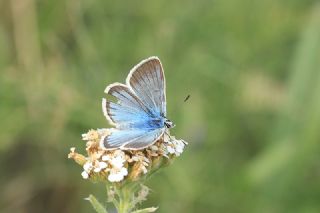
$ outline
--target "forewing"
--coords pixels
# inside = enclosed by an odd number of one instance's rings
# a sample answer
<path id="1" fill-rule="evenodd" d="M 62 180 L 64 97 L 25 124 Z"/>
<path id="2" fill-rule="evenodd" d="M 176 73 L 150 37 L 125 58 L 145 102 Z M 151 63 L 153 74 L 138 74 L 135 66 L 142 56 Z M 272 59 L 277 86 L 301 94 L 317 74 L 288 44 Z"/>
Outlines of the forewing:
<path id="1" fill-rule="evenodd" d="M 117 99 L 116 103 L 103 99 L 102 104 L 103 111 L 105 116 L 110 122 L 110 123 L 115 125 L 119 128 L 129 128 L 136 123 L 138 124 L 142 124 L 147 121 L 151 117 L 152 113 L 148 108 L 126 85 L 116 83 L 108 86 L 105 92 L 110 95 Z"/>
<path id="2" fill-rule="evenodd" d="M 150 109 L 155 116 L 166 116 L 166 108 L 165 85 L 165 78 L 162 66 L 160 60 L 156 57 L 151 57 L 141 62 L 131 70 L 129 74 L 127 79 L 127 83 L 132 89 L 140 100 Z"/>
<path id="3" fill-rule="evenodd" d="M 124 149 L 137 150 L 145 148 L 151 145 L 161 137 L 164 132 L 164 129 L 155 129 L 151 130 L 145 129 L 129 129 L 123 130 L 113 129 L 112 133 L 101 140 L 102 146 L 107 149 L 114 149 L 119 148 Z"/>

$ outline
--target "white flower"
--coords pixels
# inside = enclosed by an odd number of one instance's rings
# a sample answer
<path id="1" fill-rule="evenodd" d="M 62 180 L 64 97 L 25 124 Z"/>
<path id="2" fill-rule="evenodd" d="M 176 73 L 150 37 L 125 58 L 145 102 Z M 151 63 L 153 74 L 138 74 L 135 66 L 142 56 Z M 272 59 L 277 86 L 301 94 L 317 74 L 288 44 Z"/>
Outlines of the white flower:
<path id="1" fill-rule="evenodd" d="M 102 158 L 103 161 L 109 161 L 111 159 L 109 155 L 103 155 Z"/>
<path id="2" fill-rule="evenodd" d="M 101 168 L 97 167 L 96 168 L 95 167 L 93 171 L 97 173 L 99 173 L 101 170 Z"/>
<path id="3" fill-rule="evenodd" d="M 123 167 L 125 161 L 126 161 L 125 157 L 125 153 L 124 152 L 120 150 L 116 150 L 108 161 L 112 166 L 112 167 L 120 169 L 122 167 Z"/>
<path id="4" fill-rule="evenodd" d="M 168 153 L 173 154 L 175 153 L 175 149 L 169 145 L 168 144 L 167 149 Z"/>
<path id="5" fill-rule="evenodd" d="M 82 140 L 89 140 L 87 133 L 83 134 L 82 135 Z"/>
<path id="6" fill-rule="evenodd" d="M 87 161 L 89 162 L 86 162 L 83 166 L 84 171 L 87 171 L 85 172 L 90 173 L 90 171 L 91 171 L 93 167 L 91 162 Z"/>
<path id="7" fill-rule="evenodd" d="M 161 149 L 164 151 L 164 156 L 166 156 L 166 154 L 174 154 L 176 156 L 180 156 L 183 151 L 185 146 L 187 143 L 183 140 L 178 140 L 173 136 L 169 137 L 169 136 L 165 137 L 164 138 L 165 144 L 165 149 Z"/>
<path id="8" fill-rule="evenodd" d="M 176 156 L 180 156 L 180 153 L 181 155 L 184 149 L 185 145 L 185 143 L 181 140 L 175 140 L 174 142 L 175 150 L 175 154 Z"/>
<path id="9" fill-rule="evenodd" d="M 107 167 L 107 163 L 103 162 L 99 162 L 99 166 L 102 170 L 103 169 Z"/>
<path id="10" fill-rule="evenodd" d="M 97 166 L 94 170 L 94 172 L 98 173 L 99 172 L 107 167 L 107 163 L 103 162 L 98 162 Z"/>
<path id="11" fill-rule="evenodd" d="M 76 148 L 75 147 L 71 147 L 70 150 L 71 153 L 74 153 Z"/>
<path id="12" fill-rule="evenodd" d="M 116 168 L 120 168 L 123 167 L 125 160 L 122 156 L 117 156 L 115 157 L 110 160 L 110 164 L 112 164 L 112 166 Z"/>
<path id="13" fill-rule="evenodd" d="M 88 179 L 89 175 L 86 171 L 83 171 L 81 174 L 83 178 L 84 179 Z"/>
<path id="14" fill-rule="evenodd" d="M 124 165 L 126 161 L 126 156 L 124 152 L 120 150 L 117 150 L 112 153 L 103 155 L 102 158 L 102 162 L 99 162 L 100 166 L 101 169 L 106 168 L 107 168 L 108 165 L 111 166 L 111 170 L 110 168 L 109 171 L 108 180 L 111 182 L 118 182 L 124 179 L 124 178 L 128 173 L 127 167 L 126 169 L 124 166 Z"/>
<path id="15" fill-rule="evenodd" d="M 125 177 L 128 173 L 128 172 L 127 168 L 121 167 L 123 168 L 117 169 L 112 169 L 111 168 L 110 173 L 108 177 L 108 180 L 111 182 L 118 182 L 124 179 L 124 175 Z"/>
<path id="16" fill-rule="evenodd" d="M 101 177 L 102 172 L 104 174 L 106 179 L 111 182 L 118 182 L 123 181 L 128 174 L 128 167 L 131 173 L 138 178 L 141 175 L 148 173 L 148 171 L 152 166 L 155 158 L 163 158 L 162 157 L 170 159 L 179 156 L 183 153 L 184 149 L 187 144 L 185 141 L 176 139 L 173 135 L 171 137 L 168 130 L 163 136 L 163 141 L 160 140 L 144 150 L 131 151 L 129 150 L 125 151 L 120 149 L 112 150 L 105 150 L 103 147 L 99 146 L 99 142 L 103 141 L 105 137 L 109 135 L 115 129 L 109 129 L 101 128 L 103 129 L 91 130 L 82 135 L 82 139 L 87 141 L 86 144 L 86 149 L 88 153 L 88 157 L 82 156 L 80 165 L 83 165 L 83 170 L 81 175 L 84 179 L 88 179 L 94 176 Z M 75 148 L 71 148 L 70 158 L 75 158 Z"/>

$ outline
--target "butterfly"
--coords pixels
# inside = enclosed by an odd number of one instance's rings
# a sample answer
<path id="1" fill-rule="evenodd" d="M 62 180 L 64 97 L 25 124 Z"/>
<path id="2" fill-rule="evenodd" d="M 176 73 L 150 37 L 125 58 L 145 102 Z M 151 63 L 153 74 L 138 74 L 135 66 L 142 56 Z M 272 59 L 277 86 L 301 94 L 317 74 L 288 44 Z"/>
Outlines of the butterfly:
<path id="1" fill-rule="evenodd" d="M 110 134 L 101 139 L 101 146 L 108 150 L 116 149 L 131 150 L 138 150 L 143 149 L 151 145 L 161 138 L 168 129 L 175 126 L 172 121 L 166 118 L 166 105 L 165 78 L 162 65 L 158 57 L 153 56 L 141 61 L 141 62 L 132 68 L 126 79 L 126 84 L 114 83 L 106 87 L 105 93 L 117 100 L 113 101 L 110 99 L 103 98 L 102 103 L 103 113 L 111 125 L 116 126 L 110 130 L 112 130 Z"/>

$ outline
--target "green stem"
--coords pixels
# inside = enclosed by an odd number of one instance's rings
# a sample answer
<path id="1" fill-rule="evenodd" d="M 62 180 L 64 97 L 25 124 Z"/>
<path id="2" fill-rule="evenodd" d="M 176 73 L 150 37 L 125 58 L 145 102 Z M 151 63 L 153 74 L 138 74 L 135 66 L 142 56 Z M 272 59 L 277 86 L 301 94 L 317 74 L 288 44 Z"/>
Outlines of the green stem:
<path id="1" fill-rule="evenodd" d="M 117 193 L 119 198 L 118 213 L 129 213 L 134 207 L 134 201 L 133 203 L 135 188 L 135 184 L 129 184 L 127 185 L 123 185 L 119 190 L 118 188 Z"/>
<path id="2" fill-rule="evenodd" d="M 113 203 L 116 208 L 118 213 L 130 213 L 134 210 L 135 213 L 154 212 L 157 208 L 151 207 L 153 208 L 148 208 L 140 210 L 135 210 L 136 205 L 145 200 L 146 195 L 144 195 L 136 194 L 138 190 L 142 190 L 142 187 L 141 182 L 124 182 L 124 183 L 111 187 L 107 185 L 107 190 L 111 190 L 108 193 L 108 198 L 109 202 L 113 202 Z"/>
<path id="3" fill-rule="evenodd" d="M 130 198 L 128 193 L 127 190 L 123 190 L 125 189 L 121 190 L 119 197 L 119 206 L 118 213 L 128 213 L 130 208 Z"/>

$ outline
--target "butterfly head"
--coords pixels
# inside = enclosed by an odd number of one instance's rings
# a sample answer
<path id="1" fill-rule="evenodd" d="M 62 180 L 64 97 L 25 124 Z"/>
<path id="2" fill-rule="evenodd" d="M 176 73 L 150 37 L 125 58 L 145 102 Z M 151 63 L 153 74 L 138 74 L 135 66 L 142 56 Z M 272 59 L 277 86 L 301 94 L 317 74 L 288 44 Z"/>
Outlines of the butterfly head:
<path id="1" fill-rule="evenodd" d="M 171 128 L 175 127 L 175 125 L 171 120 L 167 119 L 165 119 L 164 123 L 167 128 Z"/>

